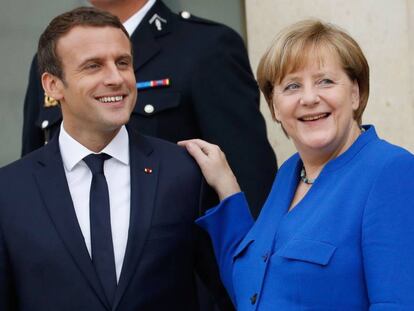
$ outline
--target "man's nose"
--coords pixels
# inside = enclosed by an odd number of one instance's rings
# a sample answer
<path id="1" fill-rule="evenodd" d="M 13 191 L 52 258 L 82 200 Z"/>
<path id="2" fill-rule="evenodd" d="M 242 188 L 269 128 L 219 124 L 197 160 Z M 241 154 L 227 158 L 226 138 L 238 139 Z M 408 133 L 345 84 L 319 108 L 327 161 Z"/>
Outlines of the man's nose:
<path id="1" fill-rule="evenodd" d="M 123 77 L 120 71 L 115 64 L 109 66 L 108 67 L 105 73 L 105 85 L 112 86 L 116 86 L 122 84 L 123 80 Z"/>

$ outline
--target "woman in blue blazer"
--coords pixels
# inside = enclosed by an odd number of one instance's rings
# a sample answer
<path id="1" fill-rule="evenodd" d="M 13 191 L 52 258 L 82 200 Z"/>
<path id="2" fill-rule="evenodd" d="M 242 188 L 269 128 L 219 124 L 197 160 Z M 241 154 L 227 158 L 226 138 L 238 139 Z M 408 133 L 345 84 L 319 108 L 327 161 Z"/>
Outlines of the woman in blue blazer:
<path id="1" fill-rule="evenodd" d="M 196 222 L 209 232 L 213 242 L 223 281 L 238 310 L 289 310 L 317 311 L 338 310 L 403 311 L 414 310 L 414 156 L 407 151 L 378 138 L 374 126 L 361 126 L 361 118 L 367 103 L 369 91 L 369 67 L 360 47 L 347 33 L 333 25 L 311 20 L 298 23 L 282 31 L 262 58 L 258 70 L 259 85 L 268 103 L 273 116 L 293 142 L 298 152 L 285 162 L 278 173 L 272 189 L 258 219 L 255 223 L 249 212 L 245 197 L 219 148 L 201 140 L 181 142 L 198 162 L 208 182 L 218 193 L 221 203 Z"/>

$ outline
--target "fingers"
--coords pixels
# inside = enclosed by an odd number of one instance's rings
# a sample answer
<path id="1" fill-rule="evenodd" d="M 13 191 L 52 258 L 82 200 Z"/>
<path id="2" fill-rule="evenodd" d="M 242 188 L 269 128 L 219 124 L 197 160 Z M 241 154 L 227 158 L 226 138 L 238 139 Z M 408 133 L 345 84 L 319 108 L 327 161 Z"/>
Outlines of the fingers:
<path id="1" fill-rule="evenodd" d="M 180 141 L 179 140 L 178 145 L 186 147 L 188 151 L 189 151 L 191 155 L 190 148 L 196 148 L 196 147 L 202 151 L 205 155 L 209 156 L 209 155 L 221 153 L 221 152 L 220 148 L 216 145 L 212 144 L 200 139 L 192 139 L 190 140 L 186 140 Z"/>
<path id="2" fill-rule="evenodd" d="M 196 161 L 201 167 L 208 159 L 208 154 L 204 152 L 200 146 L 192 142 L 188 142 L 185 146 L 187 150 L 190 154 Z"/>
<path id="3" fill-rule="evenodd" d="M 178 142 L 178 145 L 185 147 L 198 164 L 208 184 L 215 189 L 220 199 L 222 199 L 241 190 L 234 175 L 228 163 L 224 154 L 217 145 L 211 144 L 200 139 L 192 139 Z"/>
<path id="4" fill-rule="evenodd" d="M 211 149 L 213 149 L 219 146 L 212 144 L 200 139 L 192 139 L 188 140 L 179 141 L 178 144 L 178 145 L 182 146 L 186 146 L 190 144 L 194 144 L 198 146 L 199 148 L 207 151 Z"/>

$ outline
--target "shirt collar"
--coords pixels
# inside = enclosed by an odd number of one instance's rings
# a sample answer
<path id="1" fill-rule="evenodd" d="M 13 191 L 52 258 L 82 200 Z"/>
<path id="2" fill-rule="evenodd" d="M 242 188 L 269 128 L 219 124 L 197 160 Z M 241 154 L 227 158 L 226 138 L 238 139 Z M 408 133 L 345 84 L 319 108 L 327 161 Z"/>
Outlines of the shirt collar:
<path id="1" fill-rule="evenodd" d="M 149 0 L 144 6 L 123 23 L 123 25 L 127 31 L 129 35 L 130 36 L 131 36 L 140 23 L 144 17 L 154 4 L 157 0 Z"/>
<path id="2" fill-rule="evenodd" d="M 87 148 L 81 144 L 68 134 L 65 130 L 62 122 L 60 129 L 59 138 L 59 145 L 63 163 L 67 171 L 71 171 L 83 158 L 90 154 L 95 153 Z M 129 139 L 127 131 L 125 127 L 126 126 L 122 126 L 118 133 L 112 140 L 100 153 L 105 153 L 109 155 L 113 158 L 126 165 L 129 165 Z"/>

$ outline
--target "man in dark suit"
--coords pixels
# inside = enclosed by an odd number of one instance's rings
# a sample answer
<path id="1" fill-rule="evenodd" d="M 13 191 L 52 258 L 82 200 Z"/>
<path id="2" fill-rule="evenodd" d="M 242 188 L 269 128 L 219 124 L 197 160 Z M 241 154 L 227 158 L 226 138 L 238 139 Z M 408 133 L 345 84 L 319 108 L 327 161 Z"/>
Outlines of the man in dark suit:
<path id="1" fill-rule="evenodd" d="M 92 8 L 80 8 L 60 15 L 51 22 L 40 38 L 38 56 L 42 84 L 47 94 L 60 102 L 63 120 L 58 132 L 48 144 L 0 170 L 0 310 L 57 310 L 84 311 L 114 310 L 121 311 L 198 310 L 197 296 L 195 291 L 194 270 L 198 271 L 215 293 L 222 310 L 232 309 L 220 283 L 208 239 L 193 223 L 199 212 L 201 197 L 201 176 L 194 163 L 181 148 L 171 143 L 141 135 L 125 127 L 136 102 L 136 89 L 131 47 L 127 32 L 115 16 Z"/>
<path id="2" fill-rule="evenodd" d="M 145 134 L 165 139 L 173 142 L 198 137 L 218 145 L 223 149 L 236 176 L 246 194 L 254 215 L 258 214 L 273 181 L 277 166 L 273 151 L 267 139 L 265 123 L 259 109 L 259 91 L 251 70 L 245 47 L 239 35 L 226 26 L 193 16 L 186 11 L 177 16 L 159 0 L 116 0 L 112 1 L 90 0 L 93 5 L 117 15 L 130 32 L 134 50 L 134 71 L 141 91 L 130 120 L 130 126 Z M 37 72 L 36 61 L 33 61 L 30 73 L 30 79 L 25 101 L 22 151 L 23 155 L 41 146 L 57 132 L 61 119 L 60 109 L 48 98 L 44 103 L 44 95 Z"/>

